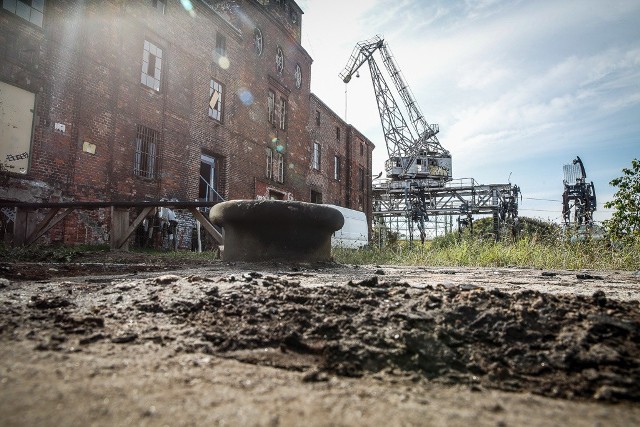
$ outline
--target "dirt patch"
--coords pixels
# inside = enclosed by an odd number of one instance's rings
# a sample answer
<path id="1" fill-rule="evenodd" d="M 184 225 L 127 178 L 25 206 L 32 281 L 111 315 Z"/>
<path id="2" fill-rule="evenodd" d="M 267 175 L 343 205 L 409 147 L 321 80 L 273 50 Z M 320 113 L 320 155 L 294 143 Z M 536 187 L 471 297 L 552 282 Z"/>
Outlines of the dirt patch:
<path id="1" fill-rule="evenodd" d="M 336 384 L 346 384 L 358 391 L 373 386 L 385 404 L 399 389 L 408 388 L 410 407 L 429 409 L 417 397 L 436 389 L 445 396 L 454 389 L 495 409 L 488 410 L 487 425 L 516 417 L 503 402 L 511 400 L 501 395 L 496 407 L 495 393 L 516 392 L 516 396 L 540 395 L 543 402 L 558 401 L 579 416 L 604 410 L 610 421 L 640 420 L 640 411 L 633 403 L 640 401 L 640 280 L 636 274 L 609 272 L 546 272 L 524 269 L 438 269 L 370 266 L 366 267 L 342 266 L 228 265 L 217 261 L 198 268 L 148 272 L 17 281 L 7 277 L 0 285 L 0 343 L 14 351 L 2 353 L 3 381 L 31 382 L 36 397 L 43 387 L 38 373 L 34 379 L 13 374 L 9 367 L 18 360 L 35 360 L 24 369 L 56 369 L 60 358 L 80 364 L 73 384 L 83 384 L 83 375 L 100 378 L 101 387 L 112 387 L 118 382 L 94 366 L 103 362 L 118 367 L 109 371 L 123 373 L 132 354 L 144 371 L 130 374 L 133 382 L 149 381 L 163 388 L 163 374 L 182 379 L 183 370 L 168 361 L 195 360 L 189 381 L 205 375 L 203 366 L 214 364 L 258 373 L 266 378 L 278 371 L 288 378 L 279 387 L 294 388 L 300 396 L 280 411 L 272 411 L 268 401 L 283 397 L 278 392 L 264 402 L 263 412 L 274 416 L 257 418 L 248 424 L 262 425 L 297 424 L 284 422 L 305 393 L 315 393 L 322 405 L 332 398 Z M 388 412 L 366 412 L 368 421 L 383 421 L 398 424 L 421 424 L 420 419 L 399 414 L 397 419 L 387 420 Z M 356 420 L 335 415 L 332 422 L 319 418 L 309 424 L 361 424 Z M 85 397 L 90 405 L 96 399 L 113 398 L 112 390 Z M 462 411 L 455 402 L 439 402 L 449 406 L 445 418 Z M 234 393 L 240 401 L 248 400 L 260 411 L 260 405 L 237 389 Z M 29 407 L 27 411 L 53 411 L 51 405 Z M 94 414 L 93 421 L 105 423 L 113 418 Z M 234 382 L 233 378 L 221 372 L 221 378 Z M 367 397 L 351 403 L 357 408 Z M 11 388 L 4 390 L 5 397 L 12 397 Z M 232 424 L 246 424 L 231 416 Z M 15 396 L 25 391 L 17 386 Z"/>

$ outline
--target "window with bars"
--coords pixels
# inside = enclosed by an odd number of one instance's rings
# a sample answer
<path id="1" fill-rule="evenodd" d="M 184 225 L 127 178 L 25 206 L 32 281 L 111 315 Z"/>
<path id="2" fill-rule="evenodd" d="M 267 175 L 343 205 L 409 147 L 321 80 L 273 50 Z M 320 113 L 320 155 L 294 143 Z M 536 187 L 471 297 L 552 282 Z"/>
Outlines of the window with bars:
<path id="1" fill-rule="evenodd" d="M 340 181 L 341 177 L 341 159 L 338 155 L 334 156 L 334 178 L 336 181 Z"/>
<path id="2" fill-rule="evenodd" d="M 222 122 L 223 114 L 223 87 L 221 83 L 211 78 L 210 85 L 210 92 L 208 113 L 209 117 L 210 117 L 219 122 Z"/>
<path id="3" fill-rule="evenodd" d="M 269 90 L 268 95 L 268 122 L 275 125 L 275 100 L 276 96 L 274 91 Z"/>
<path id="4" fill-rule="evenodd" d="M 141 83 L 157 91 L 160 91 L 160 84 L 162 61 L 163 53 L 161 49 L 152 43 L 145 40 L 143 52 L 143 60 L 141 76 Z"/>
<path id="5" fill-rule="evenodd" d="M 150 179 L 155 179 L 157 176 L 156 168 L 157 170 L 158 149 L 159 139 L 159 132 L 141 125 L 137 125 L 137 130 L 135 142 L 134 175 Z"/>
<path id="6" fill-rule="evenodd" d="M 2 0 L 2 8 L 22 18 L 31 23 L 40 27 L 43 27 L 44 9 L 44 0 Z"/>
<path id="7" fill-rule="evenodd" d="M 321 147 L 319 143 L 315 142 L 314 141 L 313 146 L 312 167 L 316 170 L 320 170 L 321 164 Z"/>
<path id="8" fill-rule="evenodd" d="M 287 129 L 286 128 L 287 108 L 287 100 L 284 98 L 280 98 L 280 107 L 279 128 L 283 130 Z"/>

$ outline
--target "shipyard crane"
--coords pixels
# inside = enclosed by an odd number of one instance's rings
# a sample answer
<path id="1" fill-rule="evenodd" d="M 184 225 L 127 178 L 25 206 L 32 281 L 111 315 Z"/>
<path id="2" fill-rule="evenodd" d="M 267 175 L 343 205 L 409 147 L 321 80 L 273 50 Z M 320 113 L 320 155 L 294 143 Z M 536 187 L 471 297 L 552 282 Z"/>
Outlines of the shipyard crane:
<path id="1" fill-rule="evenodd" d="M 571 163 L 563 166 L 564 178 L 563 182 L 564 186 L 563 199 L 563 218 L 566 225 L 589 226 L 593 226 L 593 213 L 596 209 L 597 204 L 596 199 L 595 188 L 593 182 L 587 182 L 587 177 L 585 168 L 583 163 L 578 155 Z M 573 210 L 573 222 L 571 216 Z"/>
<path id="2" fill-rule="evenodd" d="M 385 163 L 386 177 L 395 180 L 403 180 L 412 179 L 421 181 L 421 186 L 441 186 L 452 178 L 451 161 L 451 154 L 441 146 L 436 136 L 439 130 L 438 125 L 427 123 L 408 85 L 405 81 L 386 42 L 379 35 L 371 39 L 357 43 L 345 68 L 339 76 L 346 84 L 366 61 L 368 64 L 373 82 L 375 95 L 389 157 Z M 403 102 L 409 117 L 408 123 L 395 100 L 373 56 L 379 50 L 383 62 Z"/>
<path id="3" fill-rule="evenodd" d="M 481 185 L 471 178 L 452 180 L 452 165 L 451 154 L 441 146 L 436 136 L 439 131 L 438 125 L 427 123 L 387 44 L 381 36 L 375 37 L 356 44 L 345 68 L 338 76 L 347 84 L 363 65 L 368 63 L 388 154 L 385 164 L 386 178 L 374 180 L 372 187 L 374 220 L 381 234 L 389 227 L 395 226 L 398 233 L 404 227 L 405 235 L 412 243 L 415 229 L 419 231 L 420 241 L 425 241 L 428 224 L 434 224 L 437 232 L 438 224 L 443 224 L 445 232 L 452 230 L 452 216 L 457 215 L 470 222 L 474 214 L 493 214 L 495 239 L 499 239 L 500 223 L 517 224 L 519 186 L 510 184 L 497 184 Z M 380 53 L 384 65 L 401 99 L 405 111 L 408 115 L 408 121 L 395 99 L 374 57 L 375 52 Z M 440 221 L 445 216 L 445 222 Z"/>

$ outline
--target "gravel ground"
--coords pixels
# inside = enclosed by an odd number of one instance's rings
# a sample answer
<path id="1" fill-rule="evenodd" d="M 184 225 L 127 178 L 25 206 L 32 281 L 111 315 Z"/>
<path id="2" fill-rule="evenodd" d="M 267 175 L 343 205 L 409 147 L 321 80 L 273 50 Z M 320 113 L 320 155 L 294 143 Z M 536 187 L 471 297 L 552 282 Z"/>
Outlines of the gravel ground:
<path id="1" fill-rule="evenodd" d="M 640 273 L 599 271 L 548 271 L 514 268 L 431 268 L 427 267 L 259 264 L 228 264 L 217 261 L 184 265 L 128 258 L 74 264 L 0 263 L 0 416 L 3 425 L 472 425 L 640 425 Z"/>

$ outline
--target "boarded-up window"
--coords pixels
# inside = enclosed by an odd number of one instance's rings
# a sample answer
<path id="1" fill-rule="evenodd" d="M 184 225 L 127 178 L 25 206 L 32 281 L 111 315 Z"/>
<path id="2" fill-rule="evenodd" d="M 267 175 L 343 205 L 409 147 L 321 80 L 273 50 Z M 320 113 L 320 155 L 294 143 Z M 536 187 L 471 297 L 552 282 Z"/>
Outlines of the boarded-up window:
<path id="1" fill-rule="evenodd" d="M 33 115 L 35 100 L 35 94 L 0 81 L 0 128 L 0 171 L 6 171 L 18 173 L 27 173 L 29 165 L 29 159 L 31 152 L 31 141 L 33 122 Z"/>
<path id="2" fill-rule="evenodd" d="M 159 133 L 154 130 L 138 124 L 135 142 L 134 175 L 146 178 L 155 179 L 157 175 L 156 170 L 159 139 Z"/>
<path id="3" fill-rule="evenodd" d="M 212 79 L 210 82 L 209 105 L 208 116 L 222 123 L 223 111 L 223 86 L 218 82 Z"/>

